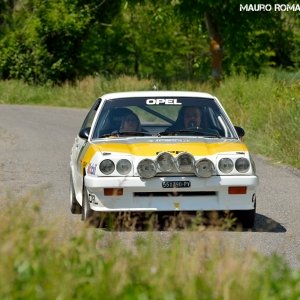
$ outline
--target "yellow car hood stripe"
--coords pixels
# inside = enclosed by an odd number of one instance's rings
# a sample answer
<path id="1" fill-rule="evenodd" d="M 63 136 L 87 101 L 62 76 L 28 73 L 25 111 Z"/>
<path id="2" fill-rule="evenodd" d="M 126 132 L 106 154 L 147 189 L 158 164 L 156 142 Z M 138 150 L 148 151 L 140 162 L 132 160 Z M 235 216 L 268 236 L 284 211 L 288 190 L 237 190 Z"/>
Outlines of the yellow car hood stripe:
<path id="1" fill-rule="evenodd" d="M 89 163 L 95 153 L 99 151 L 111 153 L 116 152 L 138 156 L 149 157 L 158 155 L 156 153 L 167 151 L 173 153 L 184 152 L 188 152 L 195 156 L 208 156 L 213 155 L 218 153 L 231 152 L 249 152 L 245 144 L 241 142 L 234 142 L 224 141 L 216 143 L 196 142 L 190 142 L 174 144 L 175 143 L 125 143 L 111 143 L 91 144 L 85 153 L 83 161 Z"/>

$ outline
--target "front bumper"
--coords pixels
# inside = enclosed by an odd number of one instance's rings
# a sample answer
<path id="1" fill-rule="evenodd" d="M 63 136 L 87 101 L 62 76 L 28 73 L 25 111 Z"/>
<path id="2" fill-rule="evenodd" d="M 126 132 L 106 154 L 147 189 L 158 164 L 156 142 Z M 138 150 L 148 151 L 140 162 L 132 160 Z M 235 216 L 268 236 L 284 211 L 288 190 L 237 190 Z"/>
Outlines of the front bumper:
<path id="1" fill-rule="evenodd" d="M 116 211 L 191 211 L 234 210 L 249 210 L 254 209 L 256 187 L 258 184 L 258 180 L 257 176 L 213 176 L 209 178 L 187 177 L 156 177 L 149 179 L 142 179 L 138 177 L 98 177 L 86 175 L 84 182 L 88 193 L 91 209 L 97 211 L 105 211 L 109 212 Z M 162 181 L 190 181 L 190 187 L 180 188 L 162 188 Z M 246 192 L 243 194 L 228 194 L 228 187 L 246 187 Z M 104 195 L 106 189 L 122 190 L 122 195 Z"/>

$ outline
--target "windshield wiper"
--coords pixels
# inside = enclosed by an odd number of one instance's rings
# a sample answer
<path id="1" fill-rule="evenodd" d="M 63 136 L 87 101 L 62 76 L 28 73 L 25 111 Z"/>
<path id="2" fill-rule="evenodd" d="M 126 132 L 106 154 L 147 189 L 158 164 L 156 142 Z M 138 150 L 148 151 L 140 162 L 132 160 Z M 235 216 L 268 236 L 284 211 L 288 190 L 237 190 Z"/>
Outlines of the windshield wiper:
<path id="1" fill-rule="evenodd" d="M 167 131 L 161 132 L 157 135 L 162 136 L 169 136 L 188 135 L 193 135 L 202 136 L 210 138 L 216 138 L 214 137 L 221 138 L 222 138 L 220 134 L 215 130 L 208 130 L 204 131 L 198 130 L 175 130 L 173 131 Z"/>
<path id="2" fill-rule="evenodd" d="M 196 130 L 171 130 L 173 131 L 168 131 L 160 132 L 159 135 L 162 136 L 174 135 L 187 134 L 197 134 L 200 132 Z"/>
<path id="3" fill-rule="evenodd" d="M 147 132 L 141 131 L 113 131 L 115 132 L 105 134 L 101 136 L 100 137 L 100 138 L 111 137 L 129 136 L 152 136 L 152 134 Z"/>

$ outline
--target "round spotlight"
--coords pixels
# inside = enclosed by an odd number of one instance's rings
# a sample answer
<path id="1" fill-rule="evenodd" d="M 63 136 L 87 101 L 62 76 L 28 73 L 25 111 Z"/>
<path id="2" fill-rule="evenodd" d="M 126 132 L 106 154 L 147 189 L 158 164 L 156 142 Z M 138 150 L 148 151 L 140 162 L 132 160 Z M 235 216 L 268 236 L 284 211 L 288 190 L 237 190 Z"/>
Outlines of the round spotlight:
<path id="1" fill-rule="evenodd" d="M 106 175 L 110 175 L 115 169 L 115 165 L 113 161 L 108 159 L 106 159 L 101 162 L 99 167 L 100 171 Z"/>
<path id="2" fill-rule="evenodd" d="M 173 156 L 169 153 L 167 152 L 163 152 L 158 155 L 156 160 L 158 167 L 161 172 L 169 172 L 173 170 L 174 170 L 175 164 L 175 160 Z"/>
<path id="3" fill-rule="evenodd" d="M 249 170 L 250 166 L 250 163 L 248 159 L 244 158 L 240 158 L 236 160 L 235 165 L 236 170 L 241 173 L 245 173 Z"/>
<path id="4" fill-rule="evenodd" d="M 194 158 L 191 154 L 187 153 L 182 153 L 177 156 L 176 161 L 178 170 L 185 173 L 190 173 L 194 172 L 195 159 Z"/>
<path id="5" fill-rule="evenodd" d="M 137 167 L 137 171 L 140 176 L 140 177 L 148 179 L 154 177 L 156 174 L 157 170 L 155 162 L 149 159 L 142 159 L 144 160 L 140 161 Z"/>
<path id="6" fill-rule="evenodd" d="M 130 161 L 126 159 L 120 159 L 122 160 L 118 161 L 116 168 L 118 172 L 122 175 L 126 175 L 131 171 L 132 165 Z"/>
<path id="7" fill-rule="evenodd" d="M 214 164 L 208 159 L 202 159 L 197 162 L 195 166 L 195 174 L 199 177 L 207 178 L 212 176 L 214 172 L 215 168 L 214 169 Z"/>
<path id="8" fill-rule="evenodd" d="M 229 158 L 223 158 L 219 161 L 218 165 L 219 169 L 222 173 L 230 173 L 233 169 L 234 165 L 233 161 Z"/>

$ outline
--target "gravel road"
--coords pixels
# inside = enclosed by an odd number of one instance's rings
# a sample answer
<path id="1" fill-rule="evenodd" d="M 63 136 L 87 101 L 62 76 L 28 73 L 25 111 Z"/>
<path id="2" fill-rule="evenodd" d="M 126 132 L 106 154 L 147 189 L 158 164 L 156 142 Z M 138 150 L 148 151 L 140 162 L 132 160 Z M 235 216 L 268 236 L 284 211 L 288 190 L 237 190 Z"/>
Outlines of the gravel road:
<path id="1" fill-rule="evenodd" d="M 69 175 L 69 159 L 71 146 L 87 111 L 79 109 L 0 105 L 0 207 L 4 206 L 7 200 L 15 201 L 35 190 L 42 201 L 42 212 L 46 220 L 62 222 L 65 234 L 78 223 L 80 223 L 80 216 L 73 216 L 69 211 L 68 187 Z M 293 268 L 300 268 L 300 171 L 283 166 L 274 164 L 261 156 L 254 157 L 260 181 L 258 192 L 257 214 L 255 227 L 252 231 L 238 232 L 227 231 L 214 233 L 239 244 L 241 248 L 249 247 L 254 248 L 265 254 L 278 253 L 284 256 Z M 135 234 L 143 233 L 121 232 L 119 236 L 131 241 Z M 158 232 L 164 240 L 170 233 L 166 232 Z"/>

